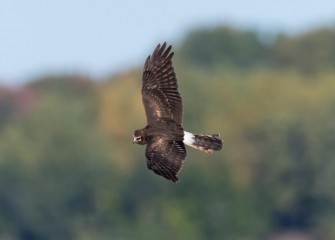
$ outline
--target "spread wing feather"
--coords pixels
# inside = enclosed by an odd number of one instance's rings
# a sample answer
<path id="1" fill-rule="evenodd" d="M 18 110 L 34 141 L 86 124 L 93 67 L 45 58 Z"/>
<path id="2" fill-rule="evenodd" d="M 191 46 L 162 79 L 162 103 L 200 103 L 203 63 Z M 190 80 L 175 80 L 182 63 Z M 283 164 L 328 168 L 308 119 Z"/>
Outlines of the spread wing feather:
<path id="1" fill-rule="evenodd" d="M 147 165 L 149 169 L 153 171 L 157 174 L 162 176 L 165 178 L 174 182 L 178 182 L 179 180 L 177 176 L 179 172 L 186 157 L 186 150 L 183 141 L 168 141 L 161 138 L 155 138 L 148 143 L 145 154 L 147 158 Z"/>
<path id="2" fill-rule="evenodd" d="M 178 88 L 176 76 L 172 63 L 173 51 L 170 54 L 171 46 L 166 48 L 166 42 L 162 46 L 158 45 L 151 56 L 148 57 L 145 63 L 142 81 L 142 98 L 147 118 L 147 124 L 153 124 L 161 118 L 171 119 L 180 124 L 182 123 L 183 108 L 182 104 L 182 100 L 178 91 Z"/>

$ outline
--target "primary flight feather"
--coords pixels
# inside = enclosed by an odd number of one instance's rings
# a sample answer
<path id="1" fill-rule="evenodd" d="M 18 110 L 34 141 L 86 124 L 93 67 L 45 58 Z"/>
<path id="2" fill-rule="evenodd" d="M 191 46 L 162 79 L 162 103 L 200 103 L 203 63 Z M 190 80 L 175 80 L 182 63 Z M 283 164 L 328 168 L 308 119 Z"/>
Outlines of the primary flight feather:
<path id="1" fill-rule="evenodd" d="M 172 64 L 172 58 L 174 53 L 170 52 L 172 47 L 165 44 L 158 45 L 152 54 L 145 60 L 142 82 L 142 99 L 145 110 L 147 121 L 147 127 L 134 131 L 133 142 L 142 145 L 147 144 L 145 154 L 147 161 L 147 165 L 149 169 L 171 181 L 178 182 L 179 180 L 177 176 L 186 157 L 186 153 L 185 144 L 211 154 L 212 151 L 221 151 L 223 148 L 223 143 L 218 134 L 205 135 L 199 134 L 194 134 L 184 131 L 182 126 L 183 110 L 182 99 L 178 91 L 177 79 Z"/>

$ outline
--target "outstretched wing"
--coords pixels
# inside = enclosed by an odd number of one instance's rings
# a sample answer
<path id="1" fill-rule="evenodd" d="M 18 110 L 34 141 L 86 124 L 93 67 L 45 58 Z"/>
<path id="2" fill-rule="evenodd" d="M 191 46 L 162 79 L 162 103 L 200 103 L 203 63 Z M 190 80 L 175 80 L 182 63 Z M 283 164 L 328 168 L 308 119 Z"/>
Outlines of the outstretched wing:
<path id="1" fill-rule="evenodd" d="M 142 81 L 142 98 L 147 118 L 148 125 L 153 124 L 161 118 L 171 119 L 180 124 L 182 123 L 183 108 L 182 104 L 182 100 L 178 91 L 178 88 L 176 76 L 172 63 L 173 52 L 170 53 L 171 47 L 166 48 L 166 42 L 162 46 L 158 45 L 151 56 L 148 57 L 145 63 Z"/>
<path id="2" fill-rule="evenodd" d="M 174 182 L 178 182 L 179 180 L 177 177 L 178 174 L 186 157 L 186 150 L 183 141 L 168 141 L 157 137 L 148 143 L 145 154 L 147 159 L 147 165 L 149 169 L 153 171 L 157 174 L 162 176 L 165 178 Z"/>

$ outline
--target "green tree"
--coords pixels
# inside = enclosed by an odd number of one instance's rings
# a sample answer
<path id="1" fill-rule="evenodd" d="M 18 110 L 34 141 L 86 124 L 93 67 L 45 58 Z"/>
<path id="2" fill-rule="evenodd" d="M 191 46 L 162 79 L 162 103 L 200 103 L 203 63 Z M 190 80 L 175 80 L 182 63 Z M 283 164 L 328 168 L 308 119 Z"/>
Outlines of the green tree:
<path id="1" fill-rule="evenodd" d="M 104 198 L 109 197 L 112 192 L 117 191 L 117 172 L 108 157 L 104 140 L 89 116 L 86 106 L 78 103 L 70 103 L 62 99 L 51 97 L 44 97 L 31 114 L 8 126 L 2 136 L 0 144 L 0 231 L 3 236 L 9 235 L 16 239 L 84 239 L 81 234 L 85 233 L 85 238 L 90 239 L 103 236 L 98 230 L 107 223 L 104 214 L 106 204 Z"/>
<path id="2" fill-rule="evenodd" d="M 265 64 L 267 59 L 268 47 L 259 38 L 256 32 L 252 31 L 239 30 L 228 27 L 218 27 L 211 29 L 202 29 L 191 32 L 193 33 L 188 34 L 181 45 L 179 52 L 186 63 L 194 64 L 196 67 L 207 68 L 218 67 L 223 65 L 232 66 L 239 68 L 249 68 L 261 64 Z"/>
<path id="3" fill-rule="evenodd" d="M 275 42 L 272 52 L 273 61 L 276 66 L 282 68 L 294 68 L 307 73 L 315 73 L 321 70 L 329 70 L 334 69 L 335 63 L 335 49 L 334 45 L 335 37 L 335 28 L 326 28 L 324 29 L 319 29 L 300 35 L 291 37 L 283 35 Z"/>

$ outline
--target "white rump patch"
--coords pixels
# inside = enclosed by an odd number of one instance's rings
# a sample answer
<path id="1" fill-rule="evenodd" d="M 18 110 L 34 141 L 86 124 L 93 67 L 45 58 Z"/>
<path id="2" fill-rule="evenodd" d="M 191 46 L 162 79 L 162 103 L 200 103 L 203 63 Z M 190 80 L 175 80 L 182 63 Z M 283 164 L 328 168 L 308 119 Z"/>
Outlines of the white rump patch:
<path id="1" fill-rule="evenodd" d="M 195 135 L 194 137 L 194 134 L 190 133 L 191 132 L 184 131 L 184 138 L 183 142 L 188 145 L 191 146 L 192 146 L 195 140 L 194 139 Z"/>

